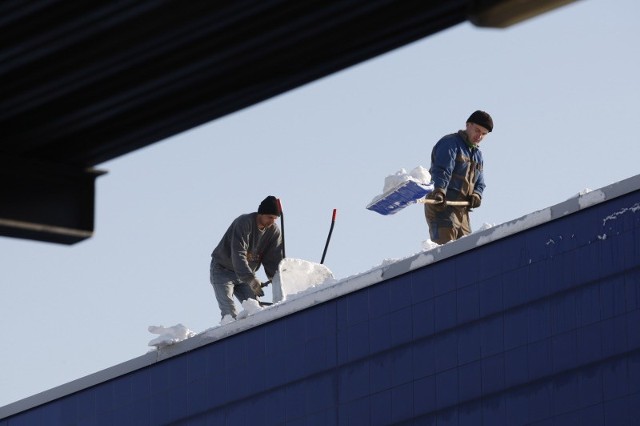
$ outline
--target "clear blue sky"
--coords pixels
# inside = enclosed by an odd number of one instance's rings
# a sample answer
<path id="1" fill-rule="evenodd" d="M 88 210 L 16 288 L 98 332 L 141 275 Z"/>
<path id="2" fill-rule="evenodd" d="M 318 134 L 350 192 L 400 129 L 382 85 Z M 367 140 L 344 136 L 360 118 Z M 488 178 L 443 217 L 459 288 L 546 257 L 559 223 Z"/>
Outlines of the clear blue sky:
<path id="1" fill-rule="evenodd" d="M 283 199 L 287 256 L 319 263 L 334 207 L 339 212 L 325 263 L 338 279 L 366 271 L 387 259 L 402 258 L 417 253 L 428 236 L 421 207 L 413 205 L 393 216 L 381 216 L 364 208 L 382 190 L 385 177 L 402 168 L 409 170 L 420 164 L 428 168 L 431 148 L 442 135 L 459 130 L 472 110 L 483 109 L 493 114 L 495 129 L 482 143 L 487 186 L 482 207 L 472 214 L 472 226 L 477 230 L 483 223 L 500 224 L 563 201 L 587 188 L 596 189 L 638 174 L 640 105 L 639 4 L 638 0 L 584 0 L 505 30 L 481 29 L 465 23 L 270 100 L 99 166 L 109 173 L 97 180 L 95 237 L 70 247 L 1 237 L 0 320 L 4 324 L 0 349 L 0 406 L 134 358 L 148 352 L 149 325 L 170 326 L 181 323 L 197 333 L 218 325 L 220 316 L 208 278 L 209 254 L 234 217 L 254 210 L 267 194 Z"/>

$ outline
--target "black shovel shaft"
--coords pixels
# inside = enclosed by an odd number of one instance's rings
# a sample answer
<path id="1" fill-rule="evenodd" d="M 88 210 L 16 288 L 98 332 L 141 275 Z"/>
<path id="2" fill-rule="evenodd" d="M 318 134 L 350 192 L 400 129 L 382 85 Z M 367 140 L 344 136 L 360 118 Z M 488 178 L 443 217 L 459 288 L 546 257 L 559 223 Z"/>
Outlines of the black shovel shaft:
<path id="1" fill-rule="evenodd" d="M 285 250 L 285 239 L 284 220 L 284 216 L 280 199 L 278 197 L 277 199 L 277 203 L 280 214 L 281 227 L 282 243 L 282 253 L 284 259 L 286 257 Z"/>
<path id="2" fill-rule="evenodd" d="M 323 252 L 320 264 L 323 264 L 325 259 L 326 254 L 331 237 L 335 223 L 336 217 L 337 209 L 333 209 L 332 219 L 330 228 L 329 232 Z"/>
<path id="3" fill-rule="evenodd" d="M 285 256 L 285 244 L 284 221 L 284 216 L 280 199 L 276 198 L 277 204 L 280 215 L 281 226 L 282 246 L 282 251 L 283 259 Z M 259 306 L 263 307 L 267 306 L 271 306 L 273 304 L 270 302 L 265 302 L 258 300 Z M 262 283 L 260 287 L 266 287 L 273 281 L 269 280 Z"/>

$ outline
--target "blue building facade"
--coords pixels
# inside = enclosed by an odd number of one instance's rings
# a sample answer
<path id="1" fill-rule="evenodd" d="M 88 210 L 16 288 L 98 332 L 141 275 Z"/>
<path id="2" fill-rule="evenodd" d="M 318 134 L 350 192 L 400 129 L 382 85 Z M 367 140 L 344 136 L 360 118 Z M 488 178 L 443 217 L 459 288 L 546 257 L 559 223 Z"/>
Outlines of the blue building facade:
<path id="1" fill-rule="evenodd" d="M 67 389 L 0 409 L 0 426 L 35 425 L 381 425 L 393 424 L 438 425 L 640 425 L 640 182 L 637 178 L 579 197 L 516 221 L 478 233 L 380 270 L 380 278 L 358 288 L 215 340 L 196 345 L 129 368 L 120 373 Z"/>

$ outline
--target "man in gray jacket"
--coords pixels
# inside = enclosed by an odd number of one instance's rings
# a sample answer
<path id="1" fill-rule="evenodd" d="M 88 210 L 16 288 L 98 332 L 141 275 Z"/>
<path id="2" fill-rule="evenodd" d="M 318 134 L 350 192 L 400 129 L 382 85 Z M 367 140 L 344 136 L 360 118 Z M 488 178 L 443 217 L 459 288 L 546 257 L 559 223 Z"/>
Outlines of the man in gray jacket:
<path id="1" fill-rule="evenodd" d="M 233 299 L 234 295 L 241 303 L 249 298 L 256 299 L 263 294 L 261 281 L 256 277 L 255 273 L 262 265 L 269 280 L 273 277 L 283 256 L 281 231 L 275 222 L 280 215 L 278 200 L 273 196 L 267 196 L 260 205 L 257 212 L 244 214 L 236 218 L 229 227 L 211 255 L 210 278 L 223 319 L 227 315 L 231 315 L 235 320 L 237 313 Z"/>

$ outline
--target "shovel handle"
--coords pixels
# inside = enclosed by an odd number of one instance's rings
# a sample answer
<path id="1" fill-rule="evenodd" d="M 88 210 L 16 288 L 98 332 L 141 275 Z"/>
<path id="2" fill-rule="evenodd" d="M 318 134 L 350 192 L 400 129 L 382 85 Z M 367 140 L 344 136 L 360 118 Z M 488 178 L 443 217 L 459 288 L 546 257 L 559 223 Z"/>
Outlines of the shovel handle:
<path id="1" fill-rule="evenodd" d="M 446 204 L 448 206 L 469 206 L 469 202 L 467 201 L 447 201 Z M 436 200 L 424 198 L 420 199 L 416 202 L 424 204 L 436 205 L 441 203 L 436 202 Z"/>
<path id="2" fill-rule="evenodd" d="M 280 213 L 281 231 L 282 243 L 282 255 L 284 259 L 286 257 L 285 250 L 285 244 L 284 223 L 284 216 L 281 202 L 279 198 L 275 199 L 277 200 L 278 209 Z"/>
<path id="3" fill-rule="evenodd" d="M 332 219 L 329 232 L 324 249 L 321 259 L 320 264 L 323 264 L 327 251 L 328 246 L 330 241 L 333 229 L 335 224 L 336 218 L 337 209 L 333 209 L 332 218 Z"/>

